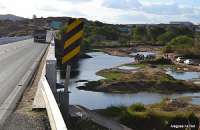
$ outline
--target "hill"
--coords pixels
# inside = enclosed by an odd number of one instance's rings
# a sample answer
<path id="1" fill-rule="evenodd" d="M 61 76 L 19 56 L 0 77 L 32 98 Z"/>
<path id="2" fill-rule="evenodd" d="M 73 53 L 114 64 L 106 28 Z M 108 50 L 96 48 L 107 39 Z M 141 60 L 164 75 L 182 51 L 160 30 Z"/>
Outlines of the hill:
<path id="1" fill-rule="evenodd" d="M 15 21 L 24 20 L 25 18 L 14 15 L 10 14 L 6 14 L 4 15 L 0 15 L 0 20 L 8 20 Z"/>

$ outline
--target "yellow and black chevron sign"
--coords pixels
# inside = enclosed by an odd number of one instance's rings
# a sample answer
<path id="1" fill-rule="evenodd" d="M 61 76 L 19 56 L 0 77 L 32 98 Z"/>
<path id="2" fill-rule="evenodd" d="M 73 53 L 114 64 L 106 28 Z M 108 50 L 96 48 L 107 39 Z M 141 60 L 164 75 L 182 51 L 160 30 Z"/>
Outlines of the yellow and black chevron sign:
<path id="1" fill-rule="evenodd" d="M 69 64 L 75 60 L 76 60 L 80 52 L 80 45 L 82 40 L 83 34 L 83 29 L 84 23 L 79 19 L 69 19 L 67 30 L 64 33 L 63 39 L 64 43 L 64 54 L 62 60 L 62 64 Z"/>

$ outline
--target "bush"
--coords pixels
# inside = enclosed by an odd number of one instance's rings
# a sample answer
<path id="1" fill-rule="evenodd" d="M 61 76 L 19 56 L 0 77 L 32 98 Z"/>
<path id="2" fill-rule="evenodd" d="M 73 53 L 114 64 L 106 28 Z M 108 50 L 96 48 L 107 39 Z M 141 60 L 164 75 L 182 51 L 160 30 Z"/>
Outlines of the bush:
<path id="1" fill-rule="evenodd" d="M 179 36 L 171 40 L 171 42 L 169 44 L 176 47 L 177 45 L 177 47 L 182 46 L 193 46 L 194 42 L 193 38 L 186 36 L 182 35 L 184 36 Z"/>
<path id="2" fill-rule="evenodd" d="M 103 111 L 101 113 L 106 116 L 112 117 L 116 117 L 120 115 L 124 112 L 126 111 L 126 107 L 121 106 L 119 107 L 112 106 L 110 107 L 109 107 Z"/>
<path id="3" fill-rule="evenodd" d="M 94 88 L 94 86 L 98 86 L 101 85 L 101 81 L 91 81 L 85 84 L 85 85 L 90 88 Z"/>
<path id="4" fill-rule="evenodd" d="M 131 128 L 133 129 L 140 130 L 147 130 L 148 127 L 148 130 L 172 130 L 171 125 L 188 125 L 188 120 L 190 123 L 190 124 L 194 125 L 197 127 L 191 130 L 197 130 L 199 125 L 198 119 L 194 114 L 190 113 L 182 113 L 177 114 L 177 112 L 160 112 L 148 111 L 146 112 L 138 113 L 136 112 L 132 114 L 128 113 L 129 112 L 124 112 L 124 114 L 122 115 L 120 120 L 122 124 L 126 125 Z M 178 130 L 186 130 L 184 129 L 175 129 Z"/>
<path id="5" fill-rule="evenodd" d="M 130 110 L 133 112 L 144 112 L 146 109 L 144 105 L 140 103 L 137 103 L 132 105 L 129 107 L 129 111 Z"/>
<path id="6" fill-rule="evenodd" d="M 147 60 L 140 62 L 142 63 L 146 63 L 156 65 L 169 65 L 173 64 L 171 60 L 169 59 L 165 59 L 164 57 L 160 57 L 162 58 L 159 58 L 155 60 Z"/>
<path id="7" fill-rule="evenodd" d="M 190 129 L 193 130 L 198 130 L 199 122 L 198 118 L 192 113 L 188 114 L 190 115 L 174 115 L 176 116 L 172 118 L 169 122 L 167 127 L 168 129 L 167 130 L 172 127 L 170 126 L 172 125 L 188 125 L 190 122 L 190 125 L 195 125 L 195 128 Z M 180 128 L 178 129 L 176 130 L 183 130 Z"/>
<path id="8" fill-rule="evenodd" d="M 167 33 L 164 33 L 157 38 L 159 44 L 163 44 L 164 45 L 169 42 L 169 41 L 175 37 L 175 35 L 174 34 L 170 32 L 165 32 Z"/>
<path id="9" fill-rule="evenodd" d="M 192 54 L 194 51 L 194 42 L 193 38 L 186 36 L 180 36 L 176 37 L 169 42 L 168 45 L 167 44 L 164 50 L 164 52 L 174 52 L 184 55 Z"/>

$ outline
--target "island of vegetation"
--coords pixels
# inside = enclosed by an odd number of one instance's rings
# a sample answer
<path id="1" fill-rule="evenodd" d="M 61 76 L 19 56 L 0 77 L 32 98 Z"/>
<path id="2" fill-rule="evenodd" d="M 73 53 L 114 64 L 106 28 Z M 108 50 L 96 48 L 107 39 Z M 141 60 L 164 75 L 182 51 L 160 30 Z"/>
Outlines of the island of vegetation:
<path id="1" fill-rule="evenodd" d="M 189 127 L 195 130 L 197 130 L 199 125 L 199 121 L 198 121 L 200 109 L 199 106 L 188 103 L 188 100 L 191 100 L 186 97 L 180 97 L 182 98 L 175 99 L 171 99 L 167 98 L 160 102 L 160 103 L 149 105 L 144 105 L 140 103 L 136 103 L 128 107 L 122 106 L 116 107 L 112 106 L 105 109 L 97 110 L 96 111 L 101 114 L 114 120 L 116 120 L 132 129 L 139 130 L 151 130 L 169 130 L 174 129 L 174 127 L 178 125 L 181 125 L 185 128 L 180 128 L 181 130 L 184 129 L 188 129 Z"/>
<path id="2" fill-rule="evenodd" d="M 174 93 L 193 92 L 200 91 L 200 86 L 195 85 L 191 82 L 187 82 L 182 80 L 177 80 L 175 79 L 171 76 L 160 70 L 156 68 L 150 68 L 146 67 L 144 68 L 139 70 L 135 72 L 136 71 L 130 72 L 123 71 L 116 69 L 108 69 L 97 72 L 97 74 L 106 78 L 106 79 L 101 80 L 97 81 L 92 81 L 85 84 L 87 85 L 78 87 L 80 89 L 91 91 L 95 91 L 113 93 L 133 93 L 145 91 L 148 92 L 169 93 Z"/>

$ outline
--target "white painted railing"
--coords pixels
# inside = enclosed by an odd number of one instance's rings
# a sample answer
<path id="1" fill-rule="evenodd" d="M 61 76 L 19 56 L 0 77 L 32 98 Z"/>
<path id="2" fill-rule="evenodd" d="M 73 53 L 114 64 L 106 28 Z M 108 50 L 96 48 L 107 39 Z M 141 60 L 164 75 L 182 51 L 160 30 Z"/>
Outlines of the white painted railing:
<path id="1" fill-rule="evenodd" d="M 33 109 L 40 108 L 46 108 L 49 120 L 51 127 L 52 130 L 67 130 L 67 128 L 61 113 L 54 96 L 53 93 L 45 76 L 46 72 L 46 62 L 43 68 L 42 73 L 40 80 L 38 84 L 38 88 L 34 101 L 33 105 Z M 47 57 L 50 58 L 48 57 L 52 54 L 52 50 L 54 50 L 54 47 L 50 46 Z"/>

